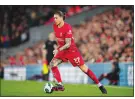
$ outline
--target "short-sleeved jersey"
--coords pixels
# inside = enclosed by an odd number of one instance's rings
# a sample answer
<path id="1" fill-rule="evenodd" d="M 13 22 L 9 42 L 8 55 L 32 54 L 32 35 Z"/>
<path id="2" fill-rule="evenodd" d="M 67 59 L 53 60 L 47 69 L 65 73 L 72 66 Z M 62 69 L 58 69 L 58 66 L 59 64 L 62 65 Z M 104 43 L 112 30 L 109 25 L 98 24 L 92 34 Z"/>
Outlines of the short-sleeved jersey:
<path id="1" fill-rule="evenodd" d="M 75 46 L 74 38 L 73 38 L 71 25 L 65 22 L 63 26 L 61 28 L 57 28 L 59 27 L 55 24 L 53 26 L 53 30 L 54 28 L 55 35 L 57 39 L 57 42 L 60 48 L 61 47 L 64 45 L 65 45 L 65 39 L 67 38 L 71 38 L 71 44 L 69 48 L 64 51 L 72 51 L 77 49 L 76 44 Z"/>

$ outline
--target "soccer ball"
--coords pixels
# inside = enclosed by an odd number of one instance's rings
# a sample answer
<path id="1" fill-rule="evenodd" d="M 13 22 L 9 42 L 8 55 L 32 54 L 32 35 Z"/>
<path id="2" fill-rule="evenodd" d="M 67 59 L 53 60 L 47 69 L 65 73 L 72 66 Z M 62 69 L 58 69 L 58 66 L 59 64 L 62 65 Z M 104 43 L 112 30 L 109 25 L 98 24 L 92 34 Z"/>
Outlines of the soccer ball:
<path id="1" fill-rule="evenodd" d="M 53 89 L 53 84 L 48 82 L 48 83 L 45 84 L 44 88 L 44 92 L 48 93 L 52 93 L 53 92 L 52 87 Z"/>

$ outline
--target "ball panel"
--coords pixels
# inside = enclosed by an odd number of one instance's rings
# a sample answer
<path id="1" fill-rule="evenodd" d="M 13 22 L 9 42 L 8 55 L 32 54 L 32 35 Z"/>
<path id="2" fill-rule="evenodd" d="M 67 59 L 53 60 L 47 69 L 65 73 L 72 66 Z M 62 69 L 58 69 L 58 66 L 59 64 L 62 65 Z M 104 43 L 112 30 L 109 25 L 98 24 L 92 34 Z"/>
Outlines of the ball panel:
<path id="1" fill-rule="evenodd" d="M 53 85 L 50 83 L 46 83 L 44 87 L 44 92 L 48 93 L 52 93 L 53 89 L 52 91 Z"/>

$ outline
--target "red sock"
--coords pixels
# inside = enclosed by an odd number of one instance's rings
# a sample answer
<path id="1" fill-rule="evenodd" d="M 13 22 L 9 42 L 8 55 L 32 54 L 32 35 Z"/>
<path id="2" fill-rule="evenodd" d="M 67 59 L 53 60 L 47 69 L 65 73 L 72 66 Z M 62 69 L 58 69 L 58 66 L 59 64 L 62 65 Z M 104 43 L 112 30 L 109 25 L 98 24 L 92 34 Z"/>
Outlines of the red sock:
<path id="1" fill-rule="evenodd" d="M 99 81 L 94 73 L 89 69 L 88 70 L 86 73 L 97 85 L 99 82 Z"/>
<path id="2" fill-rule="evenodd" d="M 53 75 L 56 79 L 58 83 L 61 82 L 62 82 L 60 73 L 57 66 L 51 68 Z"/>

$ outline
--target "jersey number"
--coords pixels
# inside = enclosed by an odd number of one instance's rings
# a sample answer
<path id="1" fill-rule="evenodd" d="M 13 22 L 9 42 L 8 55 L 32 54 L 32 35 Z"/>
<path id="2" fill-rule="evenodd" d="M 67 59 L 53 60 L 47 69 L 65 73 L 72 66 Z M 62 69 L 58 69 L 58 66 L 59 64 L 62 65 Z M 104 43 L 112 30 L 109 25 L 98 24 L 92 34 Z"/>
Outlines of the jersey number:
<path id="1" fill-rule="evenodd" d="M 80 62 L 80 57 L 76 57 L 78 58 L 74 58 L 74 62 L 77 64 L 81 63 Z"/>

